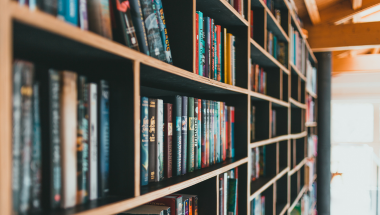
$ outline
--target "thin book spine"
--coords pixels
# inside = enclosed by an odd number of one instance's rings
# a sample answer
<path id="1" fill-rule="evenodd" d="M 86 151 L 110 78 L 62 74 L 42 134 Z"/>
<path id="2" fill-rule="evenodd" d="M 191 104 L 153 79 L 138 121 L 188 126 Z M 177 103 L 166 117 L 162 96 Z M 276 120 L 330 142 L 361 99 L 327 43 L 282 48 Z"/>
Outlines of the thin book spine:
<path id="1" fill-rule="evenodd" d="M 156 153 L 156 107 L 157 99 L 155 99 L 149 98 L 149 109 L 148 113 L 149 119 L 149 165 L 149 182 L 153 182 L 155 181 L 156 173 L 156 161 L 155 157 Z"/>
<path id="2" fill-rule="evenodd" d="M 173 109 L 172 111 L 173 105 L 171 104 L 168 103 L 164 104 L 164 118 L 165 116 L 164 125 L 164 168 L 165 178 L 171 178 L 172 176 L 172 157 L 173 149 L 172 145 L 173 127 L 172 123 Z"/>
<path id="3" fill-rule="evenodd" d="M 188 134 L 187 129 L 187 121 L 188 113 L 187 115 L 188 109 L 188 97 L 186 96 L 182 96 L 182 124 L 181 122 L 182 130 L 181 136 L 182 142 L 182 157 L 181 161 L 182 169 L 181 174 L 183 175 L 187 173 L 187 144 L 188 146 L 187 137 Z"/>
<path id="4" fill-rule="evenodd" d="M 196 25 L 195 29 L 196 33 L 196 43 L 195 50 L 196 48 L 195 61 L 195 73 L 199 75 L 199 63 L 200 65 L 199 58 L 199 15 L 197 11 L 196 16 L 196 22 L 195 20 Z"/>
<path id="5" fill-rule="evenodd" d="M 205 62 L 203 68 L 203 76 L 205 77 L 209 77 L 209 70 L 210 58 L 209 54 L 210 44 L 210 19 L 209 17 L 205 17 L 204 20 L 204 46 L 205 44 L 204 52 L 204 56 Z"/>
<path id="6" fill-rule="evenodd" d="M 198 165 L 197 163 L 198 169 L 201 169 L 202 165 L 201 166 L 202 156 L 202 149 L 201 145 L 202 141 L 202 114 L 202 100 L 200 99 L 198 99 L 198 104 L 196 108 L 197 108 L 198 114 L 198 130 L 197 135 L 198 133 L 197 140 L 197 144 L 198 144 L 197 148 L 198 152 L 197 154 L 198 158 L 197 157 Z"/>
<path id="7" fill-rule="evenodd" d="M 224 210 L 223 212 L 224 206 L 224 201 L 223 197 L 224 191 L 224 174 L 220 174 L 219 177 L 219 215 L 224 215 Z"/>
<path id="8" fill-rule="evenodd" d="M 201 100 L 201 129 L 202 127 L 201 132 L 201 163 L 202 161 L 201 167 L 203 168 L 207 167 L 207 155 L 206 146 L 207 142 L 206 139 L 207 117 L 207 109 L 206 100 L 202 99 L 204 100 Z"/>
<path id="9" fill-rule="evenodd" d="M 224 59 L 223 57 L 224 63 L 223 69 L 224 67 L 223 73 L 224 79 L 224 83 L 228 83 L 228 54 L 227 37 L 227 30 L 225 27 L 223 30 L 223 53 Z"/>
<path id="10" fill-rule="evenodd" d="M 217 72 L 217 81 L 221 81 L 221 27 L 220 25 L 216 25 L 216 38 L 217 44 L 216 42 L 217 63 L 217 68 L 216 66 Z"/>
<path id="11" fill-rule="evenodd" d="M 146 31 L 145 24 L 141 8 L 140 1 L 138 0 L 129 0 L 130 5 L 131 9 L 131 13 L 133 25 L 134 25 L 138 43 L 140 52 L 145 53 L 143 54 L 149 55 L 149 52 L 148 43 Z"/>
<path id="12" fill-rule="evenodd" d="M 232 85 L 235 86 L 236 84 L 236 51 L 235 40 L 235 36 L 232 36 L 231 43 L 232 41 L 232 78 L 231 76 L 232 80 Z"/>
<path id="13" fill-rule="evenodd" d="M 164 148 L 163 143 L 164 139 L 163 132 L 163 124 L 164 126 L 163 119 L 164 115 L 163 111 L 163 100 L 159 99 L 157 99 L 156 118 L 157 116 L 156 127 L 156 143 L 157 141 L 156 150 L 156 177 L 155 181 L 159 181 L 163 180 L 164 174 L 164 163 L 163 159 L 164 151 L 163 153 Z"/>
<path id="14" fill-rule="evenodd" d="M 210 102 L 208 99 L 206 102 L 206 131 L 205 129 L 206 135 L 206 166 L 208 167 L 210 164 Z"/>
<path id="15" fill-rule="evenodd" d="M 141 100 L 141 150 L 141 180 L 141 186 L 143 186 L 148 185 L 148 181 L 149 161 L 149 128 L 148 130 L 149 124 L 149 117 L 148 113 L 149 109 L 149 99 L 146 97 L 142 97 Z"/>
<path id="16" fill-rule="evenodd" d="M 88 30 L 88 17 L 87 4 L 87 0 L 81 0 L 77 1 L 79 2 L 79 27 L 83 30 Z"/>
<path id="17" fill-rule="evenodd" d="M 216 107 L 215 111 L 216 117 L 216 135 L 216 163 L 220 163 L 221 159 L 221 155 L 220 145 L 221 147 L 220 140 L 220 102 L 216 102 Z"/>
<path id="18" fill-rule="evenodd" d="M 181 175 L 182 169 L 182 163 L 181 165 L 182 159 L 182 124 L 181 126 L 182 120 L 182 97 L 178 95 L 175 98 L 175 107 L 174 111 L 175 127 L 175 134 L 174 132 L 175 138 L 175 143 L 173 149 L 174 152 L 173 157 L 174 164 L 173 166 L 174 172 L 172 173 L 176 176 L 177 176 Z"/>
<path id="19" fill-rule="evenodd" d="M 98 136 L 97 111 L 97 85 L 92 83 L 91 83 L 87 85 L 88 87 L 88 101 L 89 119 L 88 123 L 89 127 L 88 126 L 89 148 L 89 199 L 94 200 L 98 198 L 98 174 L 97 170 L 98 166 Z"/>
<path id="20" fill-rule="evenodd" d="M 197 11 L 198 17 L 198 39 L 199 37 L 198 46 L 199 54 L 198 58 L 199 64 L 199 75 L 202 76 L 203 76 L 204 60 L 204 42 L 203 21 L 203 13 L 199 11 Z"/>
<path id="21" fill-rule="evenodd" d="M 214 67 L 213 74 L 214 72 L 213 78 L 214 80 L 218 80 L 217 74 L 218 66 L 217 68 L 218 63 L 217 48 L 217 28 L 214 24 L 213 29 L 214 35 L 213 39 L 214 43 L 213 42 L 214 48 Z"/>
<path id="22" fill-rule="evenodd" d="M 187 172 L 193 172 L 194 170 L 194 110 L 194 98 L 192 97 L 188 97 L 188 111 L 187 109 L 188 115 L 188 136 L 187 134 L 188 139 L 187 160 Z"/>
<path id="23" fill-rule="evenodd" d="M 235 154 L 234 143 L 234 120 L 235 116 L 234 118 L 235 111 L 234 107 L 230 107 L 230 129 L 231 127 L 230 132 L 230 144 L 231 142 L 230 146 L 231 150 L 230 151 L 230 157 L 233 158 Z"/>
<path id="24" fill-rule="evenodd" d="M 193 146 L 194 154 L 194 168 L 195 170 L 199 169 L 198 162 L 198 141 L 199 133 L 198 116 L 198 99 L 196 98 L 194 98 L 194 105 L 193 109 L 194 113 L 194 120 L 193 118 L 194 126 L 194 148 Z"/>
<path id="25" fill-rule="evenodd" d="M 215 79 L 215 41 L 216 43 L 215 38 L 214 23 L 214 19 L 211 19 L 210 22 L 210 26 L 211 44 L 210 42 L 211 48 L 211 55 L 210 53 L 211 59 L 210 70 L 210 74 L 209 78 L 216 80 Z"/>
<path id="26" fill-rule="evenodd" d="M 154 1 L 156 8 L 156 12 L 158 20 L 160 32 L 164 50 L 165 55 L 166 59 L 165 62 L 172 64 L 172 59 L 171 50 L 169 42 L 168 33 L 166 26 L 166 24 L 162 2 L 161 0 L 154 0 Z"/>
<path id="27" fill-rule="evenodd" d="M 210 164 L 214 164 L 215 162 L 215 145 L 214 138 L 215 140 L 214 131 L 214 113 L 215 103 L 214 101 L 210 101 L 210 128 L 209 132 L 210 138 Z"/>

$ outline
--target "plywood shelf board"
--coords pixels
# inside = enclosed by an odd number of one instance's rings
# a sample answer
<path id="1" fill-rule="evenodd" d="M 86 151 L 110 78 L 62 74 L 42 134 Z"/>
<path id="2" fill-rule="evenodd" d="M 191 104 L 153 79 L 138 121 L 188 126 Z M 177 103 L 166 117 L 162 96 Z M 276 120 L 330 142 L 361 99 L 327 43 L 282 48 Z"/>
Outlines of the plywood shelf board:
<path id="1" fill-rule="evenodd" d="M 274 98 L 264 94 L 252 91 L 250 91 L 250 93 L 252 100 L 264 100 L 269 101 L 277 105 L 284 107 L 289 107 L 289 103 L 281 100 L 279 99 Z"/>
<path id="2" fill-rule="evenodd" d="M 291 67 L 292 73 L 297 75 L 304 81 L 306 81 L 306 77 L 302 74 L 294 64 L 290 61 L 290 63 L 289 61 Z"/>
<path id="3" fill-rule="evenodd" d="M 317 125 L 317 123 L 315 122 L 306 122 L 305 125 L 307 127 L 316 127 Z"/>
<path id="4" fill-rule="evenodd" d="M 290 176 L 297 172 L 297 171 L 301 169 L 302 165 L 303 167 L 307 161 L 307 158 L 304 158 L 303 160 L 292 169 L 288 172 L 289 177 Z"/>
<path id="5" fill-rule="evenodd" d="M 292 139 L 298 139 L 304 137 L 308 136 L 307 135 L 307 132 L 306 131 L 296 134 L 291 134 L 290 137 Z"/>
<path id="6" fill-rule="evenodd" d="M 267 26 L 268 30 L 269 30 L 280 40 L 278 41 L 289 42 L 289 38 L 285 32 L 279 24 L 276 19 L 273 15 L 271 11 L 265 6 L 265 8 L 267 12 Z"/>
<path id="7" fill-rule="evenodd" d="M 280 136 L 272 138 L 265 140 L 258 141 L 251 143 L 249 147 L 252 148 L 258 147 L 261 146 L 270 144 L 279 142 L 290 139 L 290 135 L 284 135 Z"/>
<path id="8" fill-rule="evenodd" d="M 306 109 L 306 104 L 301 104 L 303 103 L 299 102 L 292 98 L 289 98 L 289 102 L 290 102 L 292 107 L 300 108 L 302 109 Z"/>

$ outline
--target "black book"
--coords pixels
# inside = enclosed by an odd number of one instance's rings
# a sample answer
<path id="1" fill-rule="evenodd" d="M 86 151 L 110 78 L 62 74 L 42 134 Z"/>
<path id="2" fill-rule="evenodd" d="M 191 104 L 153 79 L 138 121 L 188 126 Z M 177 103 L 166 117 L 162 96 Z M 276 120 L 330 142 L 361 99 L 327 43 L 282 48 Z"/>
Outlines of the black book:
<path id="1" fill-rule="evenodd" d="M 140 52 L 149 55 L 148 43 L 147 38 L 145 25 L 142 13 L 140 2 L 139 0 L 129 0 L 130 5 L 131 9 L 130 11 L 137 38 L 139 46 Z"/>
<path id="2" fill-rule="evenodd" d="M 186 96 L 182 96 L 182 119 L 181 123 L 182 131 L 181 135 L 182 143 L 182 155 L 181 160 L 182 172 L 181 170 L 182 175 L 187 173 L 187 130 L 188 104 L 188 97 Z"/>
<path id="3" fill-rule="evenodd" d="M 174 124 L 175 123 L 173 131 L 173 139 L 174 137 L 173 146 L 173 154 L 172 152 L 173 158 L 173 176 L 177 176 L 181 175 L 182 170 L 181 167 L 182 167 L 181 163 L 182 159 L 181 160 L 182 154 L 182 136 L 181 138 L 182 132 L 182 125 L 181 127 L 182 119 L 182 97 L 178 95 L 177 95 L 174 102 L 173 103 L 174 107 L 173 108 L 173 120 L 175 120 Z"/>
<path id="4" fill-rule="evenodd" d="M 149 176 L 149 182 L 155 182 L 155 174 L 157 174 L 155 170 L 156 168 L 156 143 L 157 145 L 156 140 L 157 139 L 156 134 L 156 117 L 157 99 L 153 99 L 149 98 L 149 107 L 148 111 L 149 117 L 149 173 L 148 178 Z"/>
<path id="5" fill-rule="evenodd" d="M 54 16 L 57 16 L 58 0 L 37 0 L 38 8 L 45 12 L 50 14 Z"/>

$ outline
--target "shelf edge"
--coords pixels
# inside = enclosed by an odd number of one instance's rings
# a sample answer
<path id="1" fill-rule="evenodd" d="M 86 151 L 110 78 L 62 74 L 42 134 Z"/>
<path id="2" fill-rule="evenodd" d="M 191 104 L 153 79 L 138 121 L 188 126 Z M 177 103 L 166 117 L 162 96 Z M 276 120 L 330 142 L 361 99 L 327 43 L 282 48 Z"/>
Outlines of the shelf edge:
<path id="1" fill-rule="evenodd" d="M 299 75 L 297 76 L 301 76 L 299 77 L 304 80 L 306 83 L 306 78 L 298 69 L 290 60 L 289 63 L 290 64 L 292 69 Z"/>
<path id="2" fill-rule="evenodd" d="M 299 108 L 304 109 L 306 109 L 306 104 L 303 104 L 297 101 L 290 97 L 289 100 L 289 102 L 293 104 Z"/>
<path id="3" fill-rule="evenodd" d="M 288 172 L 289 177 L 290 176 L 297 172 L 304 164 L 305 166 L 306 161 L 307 163 L 307 158 L 304 158 L 303 160 L 292 169 Z"/>
<path id="4" fill-rule="evenodd" d="M 290 135 L 290 139 L 298 139 L 306 136 L 307 134 L 307 132 L 305 131 L 297 134 L 292 134 Z"/>
<path id="5" fill-rule="evenodd" d="M 264 140 L 254 142 L 250 143 L 250 148 L 253 148 L 274 143 L 290 139 L 290 135 L 284 135 L 280 136 Z"/>
<path id="6" fill-rule="evenodd" d="M 289 213 L 293 210 L 295 206 L 299 201 L 304 193 L 305 193 L 306 189 L 305 185 L 301 190 L 297 197 L 290 207 L 289 207 L 288 211 Z"/>

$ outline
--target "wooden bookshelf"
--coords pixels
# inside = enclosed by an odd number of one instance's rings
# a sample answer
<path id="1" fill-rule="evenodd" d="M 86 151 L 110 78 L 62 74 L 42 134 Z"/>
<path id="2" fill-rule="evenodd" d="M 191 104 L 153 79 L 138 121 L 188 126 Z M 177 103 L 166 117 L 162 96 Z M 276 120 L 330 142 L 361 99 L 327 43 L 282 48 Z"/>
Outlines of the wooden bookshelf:
<path id="1" fill-rule="evenodd" d="M 187 192 L 199 196 L 199 201 L 208 201 L 213 208 L 209 211 L 198 210 L 200 215 L 207 214 L 216 214 L 219 209 L 219 175 L 235 167 L 239 167 L 238 208 L 239 214 L 250 214 L 251 201 L 260 194 L 268 193 L 268 204 L 273 203 L 270 212 L 277 215 L 289 214 L 296 204 L 307 190 L 302 181 L 301 171 L 307 160 L 307 138 L 309 133 L 317 134 L 317 122 L 305 122 L 305 96 L 310 95 L 317 101 L 317 95 L 307 90 L 305 71 L 301 71 L 289 61 L 284 65 L 267 52 L 267 32 L 270 31 L 289 46 L 289 27 L 293 26 L 301 33 L 300 27 L 286 0 L 280 0 L 278 6 L 282 14 L 280 24 L 262 0 L 244 0 L 244 16 L 240 15 L 226 0 L 191 0 L 185 1 L 163 0 L 174 64 L 170 65 L 91 32 L 82 30 L 41 11 L 32 11 L 14 1 L 0 0 L 0 97 L 2 101 L 0 108 L 0 117 L 3 121 L 0 125 L 0 165 L 2 172 L 0 179 L 0 207 L 3 215 L 12 215 L 11 169 L 12 165 L 12 67 L 13 59 L 23 59 L 48 66 L 76 70 L 84 70 L 104 75 L 111 73 L 113 78 L 119 78 L 127 83 L 122 92 L 124 101 L 117 111 L 122 111 L 125 106 L 130 113 L 118 121 L 122 127 L 128 130 L 126 140 L 118 140 L 118 144 L 124 144 L 120 151 L 110 152 L 125 164 L 120 167 L 111 162 L 110 167 L 114 178 L 121 177 L 113 187 L 121 186 L 126 188 L 119 192 L 113 192 L 110 196 L 68 209 L 43 213 L 54 215 L 67 214 L 86 215 L 95 215 L 116 214 L 176 192 Z M 140 96 L 165 96 L 177 94 L 195 96 L 206 99 L 221 100 L 236 107 L 235 137 L 236 157 L 220 163 L 185 175 L 140 187 Z M 195 74 L 195 13 L 199 10 L 236 34 L 236 72 L 236 86 L 223 83 Z M 270 156 L 273 167 L 273 174 L 251 181 L 251 149 L 263 146 L 271 147 Z M 276 73 L 272 86 L 267 95 L 252 91 L 249 81 L 249 63 L 250 59 L 272 73 Z M 264 135 L 256 140 L 251 140 L 250 116 L 252 106 L 257 106 L 261 112 L 256 112 L 256 127 L 260 127 L 256 132 Z M 276 110 L 278 114 L 278 135 L 272 138 L 269 115 L 271 110 Z M 317 61 L 303 35 L 309 60 L 316 66 Z M 250 9 L 254 10 L 254 38 L 250 38 Z M 172 20 L 181 15 L 181 19 Z"/>

